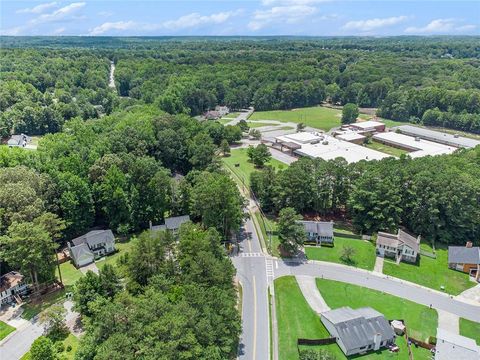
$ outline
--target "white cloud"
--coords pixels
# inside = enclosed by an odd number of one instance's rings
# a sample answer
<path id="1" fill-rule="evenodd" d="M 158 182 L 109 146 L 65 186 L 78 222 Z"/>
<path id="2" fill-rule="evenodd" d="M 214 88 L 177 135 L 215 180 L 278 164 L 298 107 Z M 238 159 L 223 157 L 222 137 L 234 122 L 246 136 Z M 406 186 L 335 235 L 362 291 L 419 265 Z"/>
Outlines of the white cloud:
<path id="1" fill-rule="evenodd" d="M 408 16 L 395 16 L 397 17 L 380 18 L 368 19 L 366 20 L 350 21 L 343 25 L 342 29 L 349 30 L 357 30 L 362 32 L 375 30 L 381 28 L 390 26 L 398 24 L 408 19 Z"/>
<path id="2" fill-rule="evenodd" d="M 182 16 L 174 20 L 171 20 L 156 24 L 146 23 L 139 23 L 132 21 L 107 22 L 89 30 L 89 35 L 94 36 L 101 35 L 113 30 L 118 31 L 135 30 L 139 32 L 158 30 L 174 31 L 189 28 L 197 27 L 202 25 L 215 24 L 222 24 L 226 22 L 234 16 L 239 14 L 243 11 L 239 9 L 235 11 L 215 13 L 210 15 L 202 15 L 197 13 L 193 13 Z"/>
<path id="3" fill-rule="evenodd" d="M 293 5 L 289 6 L 276 6 L 266 10 L 259 10 L 255 11 L 252 20 L 248 23 L 248 28 L 254 31 L 259 30 L 273 23 L 284 23 L 291 24 L 296 23 L 316 13 L 317 11 L 316 7 L 305 5 Z"/>
<path id="4" fill-rule="evenodd" d="M 54 7 L 59 3 L 55 2 L 49 2 L 51 3 L 47 3 L 41 4 L 31 8 L 26 8 L 17 10 L 16 13 L 29 13 L 40 14 L 44 12 L 46 10 L 52 7 Z"/>
<path id="5" fill-rule="evenodd" d="M 469 24 L 465 25 L 458 25 L 458 21 L 455 19 L 449 18 L 451 19 L 436 19 L 431 21 L 430 23 L 423 27 L 409 27 L 405 29 L 405 33 L 416 34 L 442 34 L 463 32 L 473 30 L 478 26 Z"/>
<path id="6" fill-rule="evenodd" d="M 171 30 L 176 30 L 194 27 L 201 25 L 208 24 L 221 24 L 225 22 L 235 15 L 241 11 L 237 10 L 238 11 L 222 12 L 205 16 L 197 13 L 192 13 L 181 17 L 175 20 L 166 21 L 161 26 L 165 28 Z"/>
<path id="7" fill-rule="evenodd" d="M 51 33 L 54 35 L 59 35 L 65 32 L 66 28 L 64 27 L 60 27 L 56 29 Z"/>
<path id="8" fill-rule="evenodd" d="M 72 3 L 66 6 L 56 10 L 54 12 L 47 14 L 43 14 L 38 17 L 30 22 L 32 25 L 51 22 L 55 22 L 63 20 L 69 16 L 85 6 L 86 2 L 75 2 L 77 3 Z"/>
<path id="9" fill-rule="evenodd" d="M 90 30 L 89 35 L 96 36 L 96 35 L 100 35 L 112 30 L 123 31 L 133 29 L 138 25 L 134 22 L 132 21 L 119 21 L 117 22 L 107 22 Z"/>

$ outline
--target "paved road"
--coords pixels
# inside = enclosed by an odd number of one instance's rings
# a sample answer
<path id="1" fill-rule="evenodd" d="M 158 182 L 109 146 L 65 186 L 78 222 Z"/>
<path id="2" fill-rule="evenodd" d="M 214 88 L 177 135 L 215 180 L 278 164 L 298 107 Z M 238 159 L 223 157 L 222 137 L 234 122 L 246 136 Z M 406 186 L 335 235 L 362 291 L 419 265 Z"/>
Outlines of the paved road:
<path id="1" fill-rule="evenodd" d="M 243 291 L 242 310 L 242 333 L 239 350 L 239 359 L 251 360 L 256 359 L 269 359 L 270 342 L 269 339 L 269 316 L 268 293 L 268 280 L 273 280 L 273 272 L 267 280 L 267 270 L 266 265 L 267 261 L 262 252 L 257 234 L 254 227 L 252 220 L 248 219 L 245 224 L 244 229 L 240 242 L 240 253 L 232 258 L 232 260 L 237 270 L 237 276 L 242 286 Z"/>
<path id="2" fill-rule="evenodd" d="M 280 260 L 275 260 L 279 262 L 275 272 L 275 278 L 288 275 L 305 275 L 325 278 L 352 284 L 380 291 L 421 304 L 445 311 L 453 314 L 476 322 L 480 322 L 480 306 L 460 301 L 446 294 L 411 283 L 394 278 L 368 271 L 333 263 L 314 261 L 310 261 L 301 263 L 287 262 Z"/>
<path id="3" fill-rule="evenodd" d="M 43 327 L 36 322 L 38 321 L 32 320 L 21 326 L 10 336 L 0 343 L 0 360 L 15 360 L 19 359 L 27 352 L 28 352 L 34 340 L 43 334 Z"/>

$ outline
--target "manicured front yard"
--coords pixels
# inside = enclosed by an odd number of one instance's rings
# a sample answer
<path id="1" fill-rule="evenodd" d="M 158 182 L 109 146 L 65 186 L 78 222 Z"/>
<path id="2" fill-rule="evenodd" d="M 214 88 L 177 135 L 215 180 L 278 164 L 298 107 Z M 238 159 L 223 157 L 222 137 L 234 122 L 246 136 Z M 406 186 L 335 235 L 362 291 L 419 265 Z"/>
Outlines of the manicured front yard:
<path id="1" fill-rule="evenodd" d="M 468 337 L 474 339 L 480 347 L 480 323 L 475 322 L 462 318 L 460 318 L 460 335 Z"/>
<path id="2" fill-rule="evenodd" d="M 254 112 L 250 117 L 249 120 L 277 120 L 283 122 L 303 123 L 308 126 L 328 131 L 330 129 L 341 125 L 341 111 L 339 110 L 316 106 L 317 107 L 312 107 L 287 110 L 265 111 Z"/>
<path id="3" fill-rule="evenodd" d="M 246 148 L 240 148 L 231 150 L 231 155 L 222 159 L 227 166 L 240 178 L 240 180 L 248 184 L 250 179 L 250 175 L 255 169 L 254 165 L 250 162 L 248 157 Z M 272 158 L 267 164 L 272 166 L 278 169 L 286 168 L 288 165 L 281 162 Z M 239 164 L 239 166 L 235 168 L 235 164 Z"/>
<path id="4" fill-rule="evenodd" d="M 404 320 L 410 335 L 421 340 L 425 340 L 431 335 L 435 336 L 438 320 L 438 316 L 436 311 L 425 306 L 378 291 L 335 281 L 322 279 L 316 279 L 317 286 L 324 299 L 331 309 L 335 309 L 344 306 L 348 306 L 354 309 L 362 307 L 371 307 L 383 314 L 388 320 L 399 319 Z M 387 351 L 378 352 L 359 357 L 363 360 L 396 358 L 399 359 L 408 359 L 408 355 L 406 343 L 403 338 L 397 338 L 397 344 L 401 348 L 398 356 Z M 431 359 L 429 351 L 412 346 L 415 359 Z"/>
<path id="5" fill-rule="evenodd" d="M 297 338 L 308 338 L 312 339 L 329 337 L 329 333 L 320 321 L 320 317 L 312 310 L 304 298 L 294 276 L 287 276 L 275 280 L 275 298 L 279 347 L 278 351 L 280 360 L 289 360 L 298 359 Z M 344 359 L 343 355 L 337 345 L 335 344 L 322 347 L 332 353 L 339 359 Z"/>
<path id="6" fill-rule="evenodd" d="M 4 339 L 4 338 L 12 332 L 15 331 L 15 328 L 9 325 L 2 321 L 0 321 L 0 340 Z"/>
<path id="7" fill-rule="evenodd" d="M 66 360 L 72 360 L 75 358 L 75 354 L 78 348 L 79 344 L 79 339 L 75 336 L 73 334 L 69 334 L 67 338 L 66 337 L 62 342 L 65 348 L 63 352 L 56 353 L 59 357 L 59 359 Z M 29 360 L 31 359 L 30 354 L 28 351 L 20 360 Z M 70 351 L 67 351 L 67 350 L 69 346 L 71 347 Z"/>
<path id="8" fill-rule="evenodd" d="M 398 157 L 399 157 L 403 154 L 408 154 L 408 152 L 402 149 L 401 149 L 383 144 L 380 143 L 372 140 L 371 142 L 365 145 L 367 147 L 374 150 L 391 155 Z"/>
<path id="9" fill-rule="evenodd" d="M 63 284 L 66 286 L 74 285 L 77 280 L 84 275 L 83 274 L 83 273 L 72 264 L 70 260 L 61 264 L 60 265 L 60 269 L 62 277 Z M 56 271 L 56 275 L 58 279 L 59 278 L 58 269 L 57 267 Z"/>
<path id="10" fill-rule="evenodd" d="M 373 270 L 375 263 L 376 254 L 375 251 L 375 247 L 371 242 L 358 239 L 354 239 L 346 237 L 335 236 L 334 247 L 327 247 L 305 246 L 305 252 L 308 259 L 332 262 L 353 266 L 369 270 Z M 354 249 L 354 254 L 352 257 L 352 262 L 347 262 L 342 259 L 342 255 L 344 247 L 350 247 Z"/>
<path id="11" fill-rule="evenodd" d="M 280 125 L 278 124 L 265 122 L 257 121 L 250 121 L 249 120 L 248 125 L 251 128 L 255 128 L 268 126 L 272 126 L 275 127 Z"/>
<path id="12" fill-rule="evenodd" d="M 445 292 L 450 294 L 457 295 L 471 287 L 475 286 L 475 283 L 470 281 L 468 275 L 448 268 L 448 251 L 446 247 L 437 247 L 436 252 L 437 258 L 435 259 L 425 256 L 420 255 L 418 264 L 413 264 L 401 262 L 398 266 L 392 261 L 385 260 L 383 269 L 383 273 L 389 275 L 416 283 L 437 290 L 441 290 L 441 286 L 445 286 Z M 430 247 L 426 244 L 422 244 L 423 249 Z"/>

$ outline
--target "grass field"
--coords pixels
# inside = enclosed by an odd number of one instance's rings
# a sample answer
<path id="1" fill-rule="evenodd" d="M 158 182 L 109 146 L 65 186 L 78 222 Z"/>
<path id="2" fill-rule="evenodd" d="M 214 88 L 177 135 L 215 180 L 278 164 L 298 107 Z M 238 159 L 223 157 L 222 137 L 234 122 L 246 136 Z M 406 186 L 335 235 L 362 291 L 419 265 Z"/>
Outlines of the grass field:
<path id="1" fill-rule="evenodd" d="M 0 321 L 0 340 L 4 339 L 4 338 L 12 332 L 15 331 L 15 328 L 9 325 L 2 321 Z"/>
<path id="2" fill-rule="evenodd" d="M 402 319 L 404 320 L 411 335 L 417 338 L 426 339 L 431 335 L 435 336 L 438 320 L 438 316 L 436 311 L 425 306 L 387 294 L 377 291 L 357 286 L 325 279 L 316 279 L 317 286 L 327 304 L 333 309 L 344 306 L 349 306 L 354 309 L 356 308 L 369 306 L 384 314 L 387 319 Z M 360 357 L 362 360 L 395 358 L 408 360 L 408 355 L 405 341 L 401 338 L 397 338 L 397 344 L 401 349 L 398 354 L 391 354 L 387 351 L 365 355 Z M 430 359 L 430 355 L 429 351 L 419 348 L 412 347 L 415 360 Z"/>
<path id="3" fill-rule="evenodd" d="M 469 288 L 473 287 L 475 283 L 470 281 L 468 275 L 448 268 L 448 251 L 446 247 L 437 247 L 436 252 L 437 258 L 435 259 L 425 256 L 420 256 L 418 264 L 411 264 L 402 262 L 398 265 L 390 261 L 385 261 L 383 269 L 383 273 L 416 283 L 437 290 L 441 290 L 441 286 L 445 286 L 445 292 L 453 295 L 457 295 Z M 428 245 L 423 243 L 422 248 L 432 251 Z"/>
<path id="4" fill-rule="evenodd" d="M 353 239 L 345 237 L 335 236 L 335 247 L 324 247 L 306 246 L 305 251 L 308 259 L 313 260 L 319 260 L 343 264 L 357 267 L 369 270 L 373 270 L 375 263 L 376 254 L 375 251 L 375 246 L 370 242 L 358 239 Z M 343 249 L 346 245 L 354 249 L 355 253 L 353 257 L 353 262 L 349 263 L 346 262 L 341 259 Z"/>
<path id="5" fill-rule="evenodd" d="M 298 109 L 288 110 L 265 111 L 255 112 L 250 116 L 249 120 L 277 120 L 283 122 L 303 123 L 308 126 L 328 131 L 329 130 L 334 127 L 340 126 L 341 122 L 341 112 L 342 111 L 318 106 L 316 107 L 311 107 Z"/>
<path id="6" fill-rule="evenodd" d="M 462 318 L 460 318 L 460 335 L 468 337 L 474 339 L 480 347 L 480 323 L 475 322 Z"/>
<path id="7" fill-rule="evenodd" d="M 222 118 L 217 120 L 215 120 L 223 125 L 225 125 L 233 120 L 232 118 Z"/>
<path id="8" fill-rule="evenodd" d="M 330 337 L 328 332 L 321 322 L 319 317 L 310 307 L 303 296 L 294 277 L 292 276 L 287 276 L 275 280 L 275 300 L 278 330 L 279 352 L 279 360 L 291 360 L 298 359 L 297 338 L 312 338 L 310 339 Z M 337 345 L 334 344 L 322 347 L 329 351 L 339 359 L 345 358 Z"/>
<path id="9" fill-rule="evenodd" d="M 271 126 L 276 127 L 280 125 L 278 124 L 274 124 L 265 122 L 257 121 L 250 121 L 247 123 L 250 128 L 257 128 L 267 126 Z"/>
<path id="10" fill-rule="evenodd" d="M 375 141 L 371 141 L 371 142 L 365 145 L 367 147 L 371 149 L 376 150 L 380 152 L 398 157 L 399 157 L 403 154 L 408 154 L 408 151 L 394 147 L 383 144 L 380 143 Z"/>
<path id="11" fill-rule="evenodd" d="M 248 157 L 246 148 L 241 148 L 237 149 L 231 149 L 231 155 L 222 159 L 229 167 L 240 179 L 246 183 L 249 183 L 250 175 L 255 169 L 254 165 L 250 162 Z M 286 168 L 288 165 L 281 162 L 277 160 L 272 158 L 267 164 L 272 166 L 278 169 Z M 235 164 L 239 164 L 239 166 L 235 168 Z"/>

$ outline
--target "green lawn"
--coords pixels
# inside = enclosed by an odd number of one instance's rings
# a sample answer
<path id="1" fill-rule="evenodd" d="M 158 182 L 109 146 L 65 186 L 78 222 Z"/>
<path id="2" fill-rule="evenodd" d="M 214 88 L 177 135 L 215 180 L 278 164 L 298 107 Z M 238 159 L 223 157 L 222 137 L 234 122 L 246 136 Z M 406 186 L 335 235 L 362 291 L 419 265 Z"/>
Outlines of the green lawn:
<path id="1" fill-rule="evenodd" d="M 398 266 L 392 261 L 385 260 L 383 269 L 383 273 L 389 275 L 416 283 L 437 290 L 441 290 L 441 286 L 445 286 L 445 292 L 450 294 L 457 295 L 469 288 L 473 287 L 475 283 L 470 281 L 467 274 L 457 271 L 448 268 L 448 251 L 446 247 L 441 247 L 436 249 L 437 258 L 435 259 L 425 256 L 420 256 L 418 264 L 413 264 L 402 262 Z M 432 252 L 430 247 L 426 244 L 422 243 L 422 248 Z"/>
<path id="2" fill-rule="evenodd" d="M 231 155 L 222 159 L 227 165 L 240 179 L 246 183 L 249 183 L 250 175 L 255 169 L 254 165 L 249 161 L 246 148 L 241 148 L 237 149 L 231 149 Z M 267 164 L 272 166 L 277 169 L 281 169 L 289 166 L 277 160 L 272 158 Z M 235 164 L 239 164 L 239 167 L 235 167 Z"/>
<path id="3" fill-rule="evenodd" d="M 22 318 L 29 320 L 40 313 L 40 312 L 44 310 L 52 305 L 65 300 L 65 293 L 73 290 L 71 286 L 65 286 L 65 288 L 61 290 L 51 293 L 43 297 L 41 303 L 27 303 L 23 305 L 23 309 Z"/>
<path id="4" fill-rule="evenodd" d="M 344 306 L 348 306 L 354 309 L 369 306 L 384 314 L 386 318 L 390 320 L 397 319 L 404 319 L 411 336 L 425 340 L 431 335 L 435 336 L 438 320 L 438 316 L 436 311 L 425 306 L 381 292 L 357 286 L 330 280 L 320 279 L 316 279 L 317 286 L 327 304 L 333 309 Z M 408 359 L 406 343 L 403 338 L 397 338 L 397 344 L 401 349 L 398 354 L 391 354 L 387 351 L 383 351 L 378 353 L 372 353 L 360 357 L 362 360 L 395 358 L 400 359 Z M 429 351 L 419 348 L 412 347 L 415 359 L 430 359 L 430 355 Z"/>
<path id="5" fill-rule="evenodd" d="M 234 119 L 228 118 L 222 118 L 217 120 L 215 120 L 223 125 L 225 125 L 233 120 Z"/>
<path id="6" fill-rule="evenodd" d="M 249 120 L 277 120 L 283 122 L 303 123 L 308 126 L 328 131 L 330 129 L 341 125 L 341 111 L 339 110 L 317 106 L 315 107 L 311 107 L 298 109 L 288 110 L 265 111 L 255 112 L 250 116 Z"/>
<path id="7" fill-rule="evenodd" d="M 373 140 L 371 142 L 365 145 L 367 147 L 371 149 L 376 150 L 380 152 L 399 157 L 403 154 L 408 154 L 408 151 L 394 147 L 383 144 L 380 143 Z"/>
<path id="8" fill-rule="evenodd" d="M 279 351 L 279 360 L 289 360 L 298 359 L 297 338 L 310 338 L 312 339 L 329 337 L 329 333 L 320 321 L 320 317 L 312 310 L 304 298 L 293 275 L 275 279 L 274 285 L 275 287 L 275 300 L 278 331 Z M 343 355 L 337 345 L 335 344 L 322 347 L 329 351 L 339 359 L 344 359 Z"/>
<path id="9" fill-rule="evenodd" d="M 468 337 L 473 339 L 478 343 L 476 344 L 480 345 L 480 323 L 475 322 L 462 318 L 460 318 L 460 335 Z"/>
<path id="10" fill-rule="evenodd" d="M 15 331 L 15 328 L 9 325 L 2 321 L 0 321 L 0 340 L 4 339 L 4 338 L 12 332 Z"/>
<path id="11" fill-rule="evenodd" d="M 247 123 L 250 128 L 255 128 L 267 126 L 279 126 L 279 124 L 274 124 L 265 122 L 257 121 L 250 121 Z"/>
<path id="12" fill-rule="evenodd" d="M 66 338 L 62 341 L 65 348 L 64 352 L 56 353 L 59 355 L 59 359 L 66 360 L 74 360 L 76 351 L 77 351 L 79 344 L 79 339 L 75 336 L 73 334 L 69 334 L 67 338 Z M 30 354 L 28 351 L 20 360 L 29 360 L 31 359 Z M 72 350 L 68 351 L 67 352 L 67 348 L 70 344 Z"/>
<path id="13" fill-rule="evenodd" d="M 62 275 L 62 279 L 65 286 L 74 285 L 77 280 L 81 277 L 83 276 L 82 272 L 75 267 L 71 262 L 72 261 L 68 261 L 61 264 L 60 265 L 60 270 Z M 58 267 L 56 270 L 56 274 L 57 278 L 59 278 L 58 271 Z"/>
<path id="14" fill-rule="evenodd" d="M 376 256 L 375 247 L 372 243 L 364 240 L 338 236 L 335 236 L 334 247 L 326 247 L 306 246 L 305 251 L 308 259 L 313 260 L 319 260 L 343 264 L 357 267 L 369 270 L 373 270 Z M 355 252 L 352 263 L 347 263 L 341 259 L 344 246 L 348 246 L 353 248 Z"/>
<path id="15" fill-rule="evenodd" d="M 280 253 L 278 249 L 280 243 L 277 232 L 277 224 L 275 220 L 263 217 L 258 210 L 255 214 L 256 219 L 259 224 L 262 235 L 265 240 L 267 247 L 271 245 L 270 249 L 270 253 L 274 256 L 281 257 Z M 272 232 L 271 239 L 271 244 L 269 244 L 270 238 L 267 234 L 265 224 L 268 230 Z"/>

